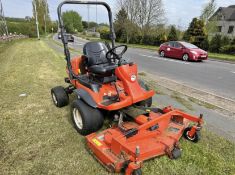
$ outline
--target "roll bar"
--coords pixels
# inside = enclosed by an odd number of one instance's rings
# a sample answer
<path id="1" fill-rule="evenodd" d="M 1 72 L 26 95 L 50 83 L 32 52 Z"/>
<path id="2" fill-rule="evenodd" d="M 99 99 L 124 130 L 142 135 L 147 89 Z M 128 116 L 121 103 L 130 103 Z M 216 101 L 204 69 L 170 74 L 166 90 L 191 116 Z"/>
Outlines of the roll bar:
<path id="1" fill-rule="evenodd" d="M 106 2 L 88 1 L 82 1 L 70 0 L 66 0 L 62 2 L 61 2 L 58 7 L 57 10 L 59 23 L 59 27 L 61 30 L 61 36 L 64 48 L 64 53 L 66 58 L 68 70 L 69 70 L 70 76 L 71 79 L 78 78 L 80 77 L 78 76 L 73 73 L 71 64 L 70 59 L 70 54 L 68 46 L 68 42 L 64 35 L 65 31 L 64 24 L 62 18 L 61 10 L 63 5 L 68 4 L 86 5 L 102 5 L 107 9 L 108 13 L 110 28 L 110 38 L 112 42 L 112 48 L 115 47 L 115 34 L 113 24 L 112 12 L 110 7 Z"/>

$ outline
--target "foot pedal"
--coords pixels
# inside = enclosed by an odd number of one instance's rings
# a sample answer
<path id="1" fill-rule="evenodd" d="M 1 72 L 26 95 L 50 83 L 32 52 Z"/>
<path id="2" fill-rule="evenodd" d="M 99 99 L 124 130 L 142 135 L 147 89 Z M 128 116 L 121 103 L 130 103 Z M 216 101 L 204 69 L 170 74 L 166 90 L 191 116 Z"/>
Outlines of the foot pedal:
<path id="1" fill-rule="evenodd" d="M 64 77 L 64 81 L 67 83 L 70 83 L 70 79 L 67 77 L 65 79 Z"/>

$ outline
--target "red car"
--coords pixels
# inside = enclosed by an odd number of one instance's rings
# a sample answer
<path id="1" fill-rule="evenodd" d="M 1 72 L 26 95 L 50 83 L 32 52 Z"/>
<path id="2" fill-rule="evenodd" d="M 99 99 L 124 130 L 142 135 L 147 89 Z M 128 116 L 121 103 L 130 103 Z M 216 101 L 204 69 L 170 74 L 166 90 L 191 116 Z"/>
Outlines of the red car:
<path id="1" fill-rule="evenodd" d="M 164 44 L 160 45 L 159 54 L 162 57 L 170 57 L 175 58 L 182 59 L 185 61 L 190 61 L 188 60 L 197 61 L 206 60 L 208 57 L 208 53 L 205 51 L 192 44 L 182 41 L 169 41 L 171 42 L 162 43 Z"/>

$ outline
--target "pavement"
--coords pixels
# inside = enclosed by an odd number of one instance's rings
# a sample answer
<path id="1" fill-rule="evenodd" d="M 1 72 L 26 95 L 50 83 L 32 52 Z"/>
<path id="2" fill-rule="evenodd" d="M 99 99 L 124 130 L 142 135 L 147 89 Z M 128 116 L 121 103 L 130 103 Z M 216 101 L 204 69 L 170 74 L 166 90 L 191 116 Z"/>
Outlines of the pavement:
<path id="1" fill-rule="evenodd" d="M 127 52 L 123 55 L 125 59 L 133 61 L 137 63 L 140 71 L 144 71 L 151 74 L 168 78 L 176 81 L 182 84 L 186 85 L 227 98 L 230 99 L 235 100 L 235 64 L 225 63 L 227 62 L 213 61 L 208 60 L 201 62 L 185 62 L 180 60 L 167 58 L 163 58 L 158 55 L 157 51 L 150 50 L 137 48 L 128 48 Z M 70 47 L 76 50 L 82 51 L 84 44 L 89 41 L 75 36 L 75 43 L 69 43 Z M 57 37 L 57 33 L 53 37 L 53 39 L 58 42 L 62 42 Z"/>

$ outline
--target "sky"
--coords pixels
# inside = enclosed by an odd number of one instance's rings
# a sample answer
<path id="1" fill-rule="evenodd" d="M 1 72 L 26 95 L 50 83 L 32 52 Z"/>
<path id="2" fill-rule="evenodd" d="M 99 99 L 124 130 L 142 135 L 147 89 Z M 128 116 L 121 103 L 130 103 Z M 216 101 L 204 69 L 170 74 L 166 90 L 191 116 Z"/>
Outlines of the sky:
<path id="1" fill-rule="evenodd" d="M 168 25 L 175 25 L 182 29 L 186 29 L 193 18 L 199 16 L 202 10 L 205 5 L 209 0 L 162 0 L 164 6 L 166 19 Z M 23 18 L 26 16 L 32 16 L 32 0 L 2 0 L 5 16 L 10 17 L 19 17 Z M 78 11 L 83 18 L 83 20 L 88 20 L 88 6 L 73 6 L 67 5 L 64 10 L 72 9 Z M 49 5 L 50 15 L 53 20 L 57 20 L 57 16 L 56 9 L 58 5 L 63 0 L 47 0 Z M 104 22 L 107 23 L 108 19 L 106 10 L 102 7 L 97 7 L 97 19 L 98 23 Z M 235 5 L 235 0 L 217 0 L 217 7 L 226 7 L 230 5 Z M 96 21 L 96 6 L 89 6 L 90 21 Z M 111 7 L 114 13 L 116 13 L 116 0 L 102 0 L 108 3 Z"/>

